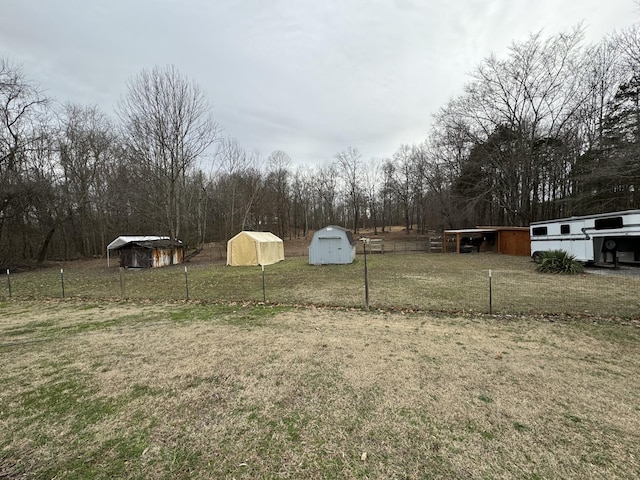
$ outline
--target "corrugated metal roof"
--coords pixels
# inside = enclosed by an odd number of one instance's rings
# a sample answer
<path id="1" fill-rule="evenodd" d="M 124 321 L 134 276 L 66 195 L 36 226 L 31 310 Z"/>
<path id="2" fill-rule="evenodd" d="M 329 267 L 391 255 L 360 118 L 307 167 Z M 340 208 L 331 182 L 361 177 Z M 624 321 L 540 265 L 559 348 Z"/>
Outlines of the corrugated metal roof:
<path id="1" fill-rule="evenodd" d="M 330 232 L 336 230 L 344 233 L 346 236 L 350 245 L 354 245 L 357 243 L 353 237 L 351 231 L 343 227 L 335 225 L 329 225 L 317 231 L 314 235 L 324 235 L 323 231 L 324 232 Z"/>
<path id="2" fill-rule="evenodd" d="M 528 230 L 528 227 L 518 227 L 496 226 L 488 226 L 484 227 L 480 226 L 475 228 L 459 229 L 452 229 L 444 231 L 445 234 L 470 234 L 488 232 L 509 231 L 513 231 Z"/>
<path id="3" fill-rule="evenodd" d="M 140 246 L 149 248 L 158 247 L 166 247 L 170 245 L 170 238 L 167 236 L 119 236 L 107 246 L 107 250 L 113 250 L 121 248 L 129 244 L 135 244 Z M 182 241 L 176 240 L 175 245 L 182 245 Z"/>

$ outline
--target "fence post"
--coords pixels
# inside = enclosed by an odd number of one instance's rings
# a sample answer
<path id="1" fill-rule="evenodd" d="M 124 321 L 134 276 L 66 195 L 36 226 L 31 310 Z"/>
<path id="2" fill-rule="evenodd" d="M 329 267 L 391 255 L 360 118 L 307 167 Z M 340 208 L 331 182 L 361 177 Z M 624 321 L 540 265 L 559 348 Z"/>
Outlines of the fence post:
<path id="1" fill-rule="evenodd" d="M 361 238 L 361 241 L 363 241 L 364 263 L 365 297 L 365 307 L 368 312 L 369 309 L 369 290 L 368 275 L 367 256 L 366 245 L 370 242 L 370 238 Z"/>
<path id="2" fill-rule="evenodd" d="M 266 303 L 266 297 L 265 278 L 265 273 L 264 264 L 261 265 L 262 275 L 262 281 L 263 299 L 263 303 Z"/>
<path id="3" fill-rule="evenodd" d="M 61 268 L 60 272 L 61 276 L 61 282 L 62 298 L 65 298 L 64 278 L 64 272 L 62 268 Z"/>
<path id="4" fill-rule="evenodd" d="M 184 271 L 185 277 L 186 295 L 186 299 L 188 302 L 189 298 L 189 289 L 188 278 L 187 267 L 185 264 Z"/>
<path id="5" fill-rule="evenodd" d="M 489 283 L 489 314 L 492 315 L 492 271 L 490 268 L 489 271 L 488 277 Z"/>
<path id="6" fill-rule="evenodd" d="M 10 277 L 10 273 L 9 269 L 6 270 L 7 278 L 8 290 L 9 298 L 13 297 L 12 296 L 11 285 Z"/>
<path id="7" fill-rule="evenodd" d="M 121 300 L 124 300 L 125 296 L 125 286 L 124 271 L 124 267 L 119 267 L 119 276 L 120 284 L 121 296 Z"/>

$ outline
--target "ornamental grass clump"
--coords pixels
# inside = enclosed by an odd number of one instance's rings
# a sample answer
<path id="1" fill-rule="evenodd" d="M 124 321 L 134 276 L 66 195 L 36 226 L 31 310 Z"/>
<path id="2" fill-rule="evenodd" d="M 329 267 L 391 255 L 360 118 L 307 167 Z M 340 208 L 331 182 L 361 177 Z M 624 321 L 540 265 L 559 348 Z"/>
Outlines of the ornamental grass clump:
<path id="1" fill-rule="evenodd" d="M 579 274 L 584 272 L 584 266 L 573 256 L 562 250 L 543 251 L 536 259 L 536 270 L 543 273 L 566 274 Z"/>

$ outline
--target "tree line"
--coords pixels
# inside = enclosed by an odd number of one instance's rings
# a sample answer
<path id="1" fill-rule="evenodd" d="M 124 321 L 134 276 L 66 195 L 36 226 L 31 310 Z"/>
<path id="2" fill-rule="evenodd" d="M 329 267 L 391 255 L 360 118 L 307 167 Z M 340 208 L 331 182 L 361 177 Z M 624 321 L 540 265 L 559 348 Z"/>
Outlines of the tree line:
<path id="1" fill-rule="evenodd" d="M 224 242 L 242 229 L 269 230 L 283 238 L 306 236 L 308 232 L 334 223 L 358 231 L 367 227 L 382 233 L 394 224 L 419 233 L 480 225 L 527 226 L 531 221 L 640 207 L 640 24 L 610 35 L 597 44 L 585 45 L 583 28 L 547 37 L 540 32 L 521 42 L 514 42 L 503 59 L 491 54 L 474 69 L 463 89 L 436 113 L 424 140 L 413 145 L 400 145 L 393 156 L 364 159 L 356 146 L 348 146 L 321 165 L 294 168 L 295 162 L 281 149 L 264 158 L 257 152 L 247 152 L 234 138 L 223 137 L 203 89 L 172 67 L 146 69 L 127 83 L 128 92 L 116 107 L 116 121 L 94 106 L 55 103 L 29 80 L 22 67 L 0 57 L 0 264 L 100 256 L 113 238 L 127 234 L 166 235 L 196 249 L 211 241 Z"/>

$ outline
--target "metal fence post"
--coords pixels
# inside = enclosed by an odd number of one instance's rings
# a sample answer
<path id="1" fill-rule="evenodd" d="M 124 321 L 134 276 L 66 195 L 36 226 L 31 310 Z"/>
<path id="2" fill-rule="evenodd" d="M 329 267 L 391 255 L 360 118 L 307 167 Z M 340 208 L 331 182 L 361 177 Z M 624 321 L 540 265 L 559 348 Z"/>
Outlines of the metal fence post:
<path id="1" fill-rule="evenodd" d="M 187 267 L 185 264 L 184 271 L 185 277 L 186 295 L 186 299 L 188 302 L 189 298 L 189 287 L 188 278 Z"/>
<path id="2" fill-rule="evenodd" d="M 119 276 L 120 284 L 121 296 L 121 300 L 124 300 L 125 296 L 125 286 L 124 271 L 124 267 L 119 267 Z"/>
<path id="3" fill-rule="evenodd" d="M 64 273 L 63 269 L 60 270 L 61 278 L 61 282 L 62 298 L 65 298 L 64 278 Z"/>
<path id="4" fill-rule="evenodd" d="M 8 290 L 9 298 L 13 297 L 12 296 L 11 284 L 10 277 L 10 273 L 9 269 L 6 270 L 7 278 Z"/>
<path id="5" fill-rule="evenodd" d="M 364 269 L 365 291 L 365 306 L 366 310 L 369 310 L 369 287 L 368 277 L 367 254 L 366 245 L 371 242 L 369 238 L 362 238 L 360 239 L 363 243 L 364 261 Z"/>
<path id="6" fill-rule="evenodd" d="M 488 277 L 489 283 L 489 314 L 492 315 L 492 271 L 493 270 L 489 269 L 489 273 Z"/>

